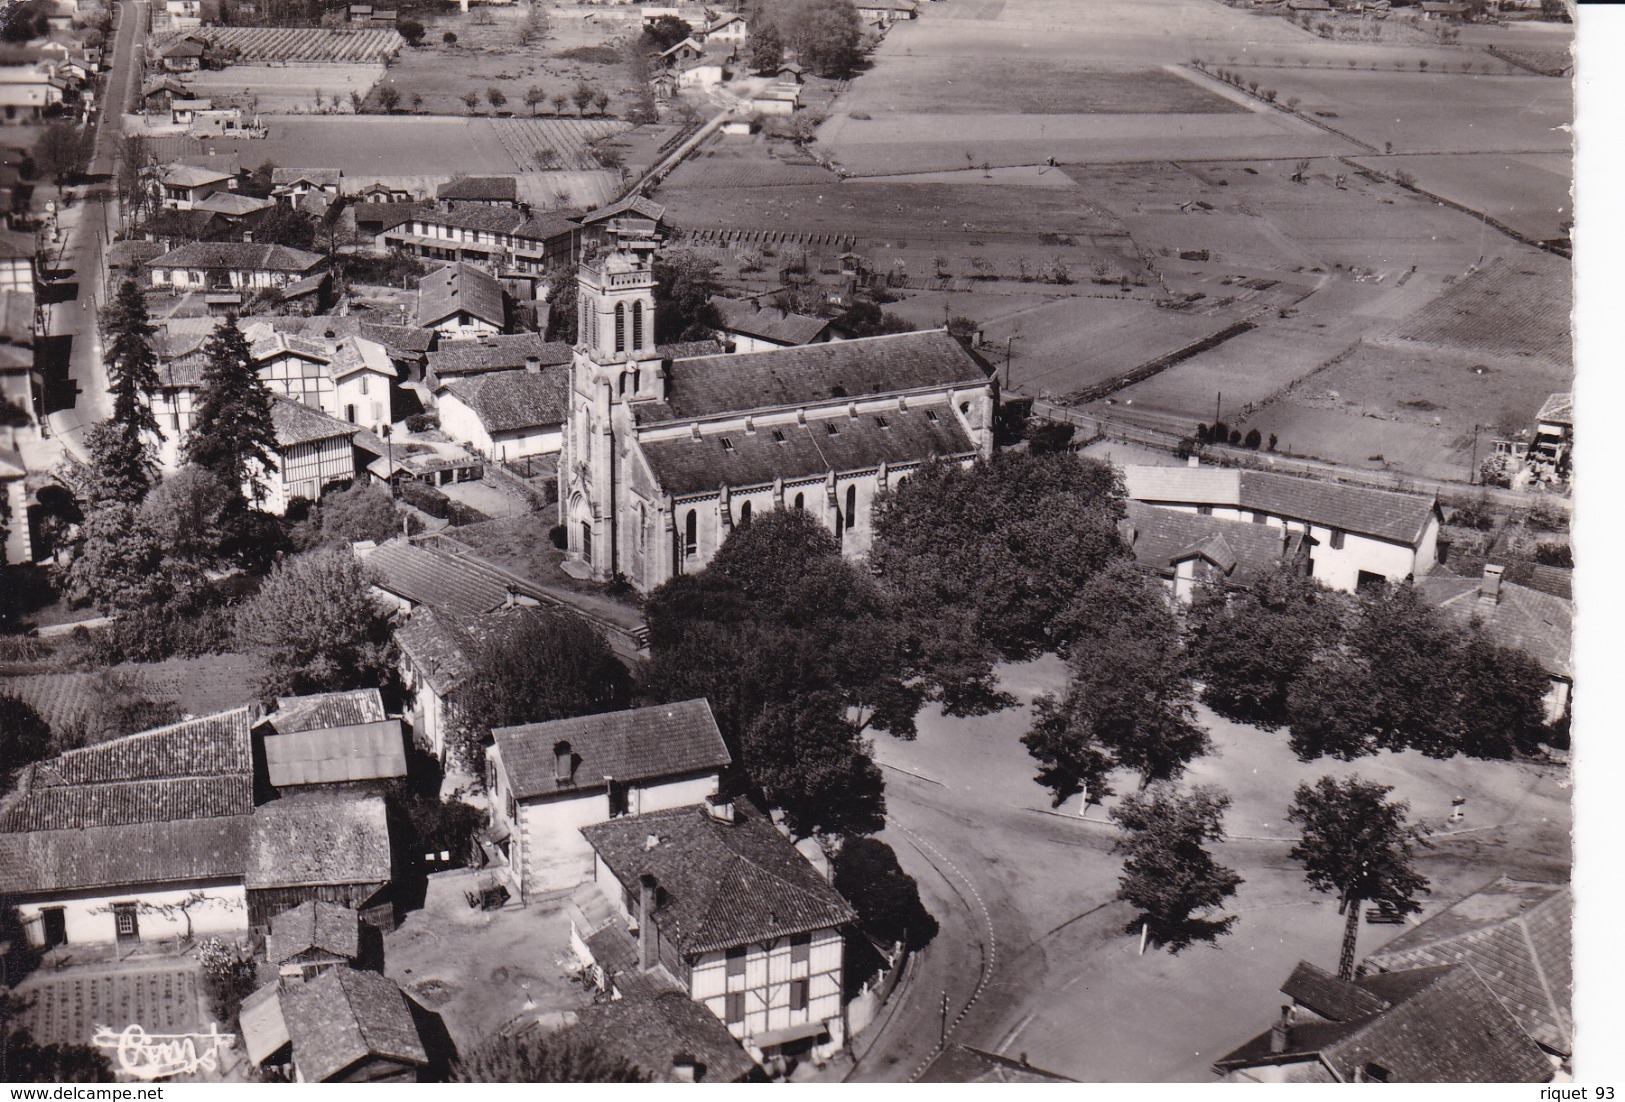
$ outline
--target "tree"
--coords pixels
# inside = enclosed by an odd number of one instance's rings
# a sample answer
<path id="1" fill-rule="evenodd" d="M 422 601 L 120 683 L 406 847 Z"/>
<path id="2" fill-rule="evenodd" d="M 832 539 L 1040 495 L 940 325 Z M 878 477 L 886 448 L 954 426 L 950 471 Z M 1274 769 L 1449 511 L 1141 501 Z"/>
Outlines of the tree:
<path id="1" fill-rule="evenodd" d="M 421 45 L 426 34 L 426 29 L 421 22 L 411 19 L 399 19 L 396 24 L 396 29 L 409 46 L 416 47 Z"/>
<path id="2" fill-rule="evenodd" d="M 451 718 L 452 742 L 463 762 L 476 776 L 483 775 L 483 748 L 493 728 L 611 711 L 626 707 L 630 699 L 630 679 L 599 630 L 574 613 L 566 610 L 528 609 L 503 617 L 498 625 L 477 638 L 471 664 L 475 672 L 460 686 Z"/>
<path id="3" fill-rule="evenodd" d="M 51 729 L 30 703 L 14 695 L 0 692 L 0 793 L 10 788 L 13 774 L 21 768 L 46 756 L 51 750 Z"/>
<path id="4" fill-rule="evenodd" d="M 795 51 L 798 61 L 824 77 L 849 77 L 863 57 L 863 25 L 852 0 L 789 0 L 769 11 L 759 7 L 752 21 L 753 36 L 760 33 L 763 25 L 772 26 L 785 46 Z"/>
<path id="5" fill-rule="evenodd" d="M 227 514 L 241 499 L 241 490 L 227 484 L 211 470 L 189 465 L 169 475 L 149 492 L 140 509 L 140 522 L 156 541 L 165 559 L 165 572 L 173 580 L 178 569 L 192 576 L 189 580 L 201 582 L 203 572 L 217 565 L 221 555 Z"/>
<path id="6" fill-rule="evenodd" d="M 607 109 L 611 99 L 610 95 L 606 91 L 600 90 L 594 95 L 594 105 L 599 115 L 603 115 L 607 113 Z"/>
<path id="7" fill-rule="evenodd" d="M 1224 840 L 1223 817 L 1231 798 L 1217 787 L 1201 786 L 1183 794 L 1170 784 L 1162 782 L 1126 797 L 1109 813 L 1124 833 L 1114 841 L 1113 850 L 1126 857 L 1117 895 L 1140 912 L 1124 929 L 1129 932 L 1145 926 L 1153 939 L 1175 953 L 1197 941 L 1212 941 L 1228 931 L 1237 919 L 1232 915 L 1217 919 L 1194 916 L 1222 905 L 1243 881 L 1234 870 L 1216 863 L 1205 845 Z"/>
<path id="8" fill-rule="evenodd" d="M 1496 643 L 1477 622 L 1462 638 L 1456 666 L 1457 674 L 1456 722 L 1458 726 L 1457 745 L 1462 753 L 1473 757 L 1502 759 L 1535 752 L 1547 736 L 1544 696 L 1550 689 L 1550 680 L 1539 664 L 1523 651 Z"/>
<path id="9" fill-rule="evenodd" d="M 498 86 L 489 86 L 486 91 L 486 98 L 493 109 L 498 109 L 504 106 L 507 102 L 507 98 L 504 92 Z"/>
<path id="10" fill-rule="evenodd" d="M 422 95 L 414 92 L 410 98 L 411 107 L 414 112 L 420 112 L 423 106 L 424 100 Z"/>
<path id="11" fill-rule="evenodd" d="M 174 593 L 162 568 L 163 548 L 153 532 L 142 522 L 139 506 L 106 500 L 89 509 L 80 527 L 79 545 L 67 575 L 66 591 L 73 601 L 93 603 L 103 614 L 125 613 L 165 604 Z"/>
<path id="12" fill-rule="evenodd" d="M 1187 614 L 1188 646 L 1196 674 L 1203 682 L 1202 700 L 1226 719 L 1274 731 L 1289 721 L 1288 694 L 1320 654 L 1341 641 L 1341 611 L 1351 603 L 1290 566 L 1283 566 L 1243 591 L 1231 593 L 1219 578 L 1199 587 Z"/>
<path id="13" fill-rule="evenodd" d="M 889 312 L 883 312 L 877 304 L 866 300 L 857 300 L 841 315 L 835 319 L 834 327 L 853 337 L 861 337 L 883 335 L 914 331 L 916 327 L 911 323 Z"/>
<path id="14" fill-rule="evenodd" d="M 376 686 L 386 677 L 390 626 L 387 615 L 369 593 L 372 578 L 349 549 L 321 549 L 288 558 L 274 568 L 257 595 L 240 608 L 235 626 L 240 646 L 261 655 L 267 664 L 261 687 L 269 694 L 302 694 Z"/>
<path id="15" fill-rule="evenodd" d="M 749 56 L 752 70 L 759 74 L 775 74 L 783 63 L 784 55 L 784 45 L 776 28 L 770 23 L 766 23 L 760 27 L 754 29 L 749 38 Z"/>
<path id="16" fill-rule="evenodd" d="M 903 942 L 912 952 L 921 949 L 933 939 L 939 930 L 938 923 L 922 903 L 916 881 L 901 868 L 891 847 L 883 841 L 869 837 L 846 838 L 831 861 L 833 886 L 858 912 L 858 924 L 865 934 L 887 943 Z"/>
<path id="17" fill-rule="evenodd" d="M 470 115 L 474 114 L 480 101 L 478 93 L 471 90 L 462 95 L 460 98 L 467 108 Z"/>
<path id="18" fill-rule="evenodd" d="M 134 506 L 143 497 L 152 482 L 154 467 L 151 446 L 160 429 L 149 405 L 160 387 L 151 339 L 155 331 L 149 319 L 144 295 L 132 278 L 124 280 L 109 307 L 105 323 L 107 370 L 113 407 L 106 434 L 94 444 L 87 439 L 101 494 Z"/>
<path id="19" fill-rule="evenodd" d="M 214 474 L 233 496 L 235 507 L 240 511 L 250 500 L 257 505 L 264 495 L 263 477 L 276 461 L 278 446 L 272 416 L 271 393 L 257 372 L 250 347 L 233 314 L 218 324 L 205 347 L 206 364 L 193 429 L 185 443 L 186 461 Z"/>
<path id="20" fill-rule="evenodd" d="M 549 314 L 546 338 L 550 341 L 559 341 L 573 345 L 577 339 L 577 282 L 575 270 L 562 266 L 549 271 L 547 277 Z"/>
<path id="21" fill-rule="evenodd" d="M 375 483 L 358 482 L 349 488 L 325 494 L 319 504 L 317 520 L 322 539 L 327 542 L 349 543 L 366 540 L 382 543 L 400 532 L 400 516 L 387 489 Z"/>
<path id="22" fill-rule="evenodd" d="M 1425 829 L 1407 824 L 1408 803 L 1387 800 L 1392 787 L 1364 781 L 1355 775 L 1342 782 L 1328 775 L 1313 784 L 1299 784 L 1287 813 L 1288 820 L 1298 825 L 1302 834 L 1289 855 L 1304 867 L 1306 879 L 1315 891 L 1337 894 L 1345 923 L 1338 973 L 1343 980 L 1352 981 L 1361 904 L 1374 901 L 1393 914 L 1415 914 L 1422 908 L 1415 898 L 1430 882 L 1413 868 L 1416 846 L 1429 846 Z"/>
<path id="23" fill-rule="evenodd" d="M 967 466 L 929 463 L 876 503 L 871 563 L 896 598 L 932 692 L 954 714 L 969 714 L 1007 703 L 993 692 L 992 663 L 997 659 L 1024 660 L 1056 647 L 1056 615 L 1073 601 L 1083 584 L 1110 561 L 1128 554 L 1115 527 L 1124 510 L 1118 478 L 1109 465 L 1070 453 L 1051 455 L 1002 453 Z"/>
<path id="24" fill-rule="evenodd" d="M 533 117 L 537 114 L 537 106 L 547 101 L 547 93 L 540 85 L 532 85 L 525 91 L 524 102 L 527 107 L 531 109 Z"/>
<path id="25" fill-rule="evenodd" d="M 597 90 L 585 80 L 580 80 L 570 95 L 580 114 L 584 116 L 588 107 L 594 100 Z"/>
<path id="26" fill-rule="evenodd" d="M 797 838 L 818 834 L 868 835 L 885 827 L 884 780 L 856 726 L 844 717 L 838 698 L 824 694 L 770 707 L 745 728 L 742 761 L 753 788 L 759 790 L 768 804 L 785 812 L 785 823 Z"/>
<path id="27" fill-rule="evenodd" d="M 716 261 L 691 250 L 664 250 L 656 255 L 653 266 L 656 283 L 655 331 L 660 341 L 668 343 L 712 339 L 721 327 L 721 319 L 710 300 L 719 292 Z"/>
<path id="28" fill-rule="evenodd" d="M 57 120 L 48 124 L 36 140 L 32 150 L 32 155 L 39 171 L 50 177 L 58 187 L 83 171 L 89 147 L 85 132 L 69 120 Z"/>
<path id="29" fill-rule="evenodd" d="M 10 43 L 22 43 L 45 36 L 49 31 L 49 16 L 54 13 L 54 6 L 42 0 L 31 0 L 10 6 L 0 21 L 0 40 Z"/>
<path id="30" fill-rule="evenodd" d="M 662 53 L 688 38 L 693 32 L 692 25 L 676 16 L 664 15 L 645 24 L 642 35 L 643 41 L 647 48 Z"/>
<path id="31" fill-rule="evenodd" d="M 401 93 L 394 86 L 386 84 L 379 87 L 378 94 L 379 103 L 386 114 L 394 114 L 401 101 Z"/>
<path id="32" fill-rule="evenodd" d="M 569 1027 L 550 1034 L 537 1030 L 504 1036 L 500 1034 L 490 1036 L 452 1066 L 451 1081 L 463 1083 L 641 1083 L 651 1081 L 647 1075 L 617 1052 L 610 1051 L 580 1027 Z"/>
<path id="33" fill-rule="evenodd" d="M 551 101 L 554 107 L 555 115 L 562 116 L 564 109 L 570 101 L 570 96 L 562 91 L 553 95 Z"/>
<path id="34" fill-rule="evenodd" d="M 1142 788 L 1153 782 L 1177 777 L 1191 760 L 1206 752 L 1211 741 L 1194 719 L 1194 688 L 1182 650 L 1179 624 L 1165 588 L 1128 559 L 1114 559 L 1089 578 L 1056 623 L 1055 632 L 1067 655 L 1072 677 L 1063 701 L 1041 698 L 1038 721 L 1023 741 L 1042 767 L 1038 780 L 1052 791 L 1057 806 L 1072 794 L 1087 790 L 1090 795 L 1105 788 L 1095 757 L 1103 754 L 1113 767 L 1138 771 Z"/>
<path id="35" fill-rule="evenodd" d="M 455 48 L 458 43 L 458 36 L 453 32 L 449 30 L 442 35 L 442 41 L 444 45 L 450 48 Z"/>

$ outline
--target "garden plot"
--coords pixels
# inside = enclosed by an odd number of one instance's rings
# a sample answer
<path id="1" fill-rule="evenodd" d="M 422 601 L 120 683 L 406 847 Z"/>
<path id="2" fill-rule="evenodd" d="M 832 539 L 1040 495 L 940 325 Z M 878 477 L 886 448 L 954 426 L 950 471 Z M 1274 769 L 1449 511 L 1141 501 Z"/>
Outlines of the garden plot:
<path id="1" fill-rule="evenodd" d="M 98 1026 L 107 1025 L 117 1031 L 136 1023 L 152 1034 L 194 1032 L 202 1025 L 197 967 L 189 962 L 185 964 L 159 964 L 127 970 L 79 968 L 56 974 L 37 973 L 19 984 L 18 992 L 32 1003 L 21 1014 L 21 1020 L 35 1040 L 43 1044 L 89 1045 Z"/>
<path id="2" fill-rule="evenodd" d="M 207 70 L 191 75 L 186 83 L 198 95 L 211 100 L 217 106 L 237 106 L 252 114 L 354 113 L 356 98 L 364 99 L 373 87 L 386 76 L 387 68 L 381 62 L 337 65 L 311 63 L 294 66 L 267 64 L 235 64 L 223 70 Z"/>
<path id="3" fill-rule="evenodd" d="M 336 29 L 264 27 L 223 27 L 172 33 L 155 39 L 155 44 L 159 49 L 184 37 L 202 38 L 216 46 L 235 51 L 239 60 L 247 62 L 318 62 L 336 64 L 381 64 L 405 47 L 405 40 L 393 29 L 342 30 Z"/>
<path id="4" fill-rule="evenodd" d="M 1406 322 L 1397 332 L 1397 340 L 1503 359 L 1543 361 L 1567 372 L 1572 361 L 1571 315 L 1573 298 L 1572 270 L 1566 261 L 1530 250 L 1525 255 L 1499 260 L 1464 280 Z"/>
<path id="5" fill-rule="evenodd" d="M 838 177 L 817 164 L 788 163 L 772 155 L 762 142 L 753 141 L 741 147 L 710 145 L 687 159 L 665 179 L 665 188 L 755 188 L 838 183 Z"/>
<path id="6" fill-rule="evenodd" d="M 1279 103 L 1299 99 L 1298 112 L 1311 115 L 1383 152 L 1391 142 L 1393 153 L 1429 153 L 1454 152 L 1563 153 L 1572 147 L 1566 126 L 1574 122 L 1574 98 L 1570 82 L 1528 75 L 1505 76 L 1417 71 L 1413 64 L 1410 71 L 1244 68 L 1237 71 L 1277 91 Z"/>
<path id="7" fill-rule="evenodd" d="M 1243 113 L 1248 109 L 1176 73 L 1160 68 L 1130 69 L 1094 67 L 1082 62 L 997 56 L 948 58 L 907 56 L 888 58 L 886 64 L 857 83 L 841 107 L 848 112 L 942 114 L 1070 115 L 1075 114 L 1206 114 Z"/>
<path id="8" fill-rule="evenodd" d="M 1419 189 L 1485 214 L 1535 242 L 1557 240 L 1567 236 L 1567 225 L 1572 218 L 1571 186 L 1574 175 L 1573 157 L 1567 154 L 1520 154 L 1479 154 L 1397 155 L 1390 157 L 1355 159 L 1356 163 L 1390 175 L 1406 171 Z"/>

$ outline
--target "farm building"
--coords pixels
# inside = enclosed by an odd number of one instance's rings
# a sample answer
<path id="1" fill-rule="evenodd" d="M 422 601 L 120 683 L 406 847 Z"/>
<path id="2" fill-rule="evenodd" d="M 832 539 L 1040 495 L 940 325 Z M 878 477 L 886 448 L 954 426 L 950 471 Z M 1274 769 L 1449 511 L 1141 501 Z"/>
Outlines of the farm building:
<path id="1" fill-rule="evenodd" d="M 244 1047 L 254 1065 L 284 1067 L 294 1082 L 370 1083 L 415 1082 L 424 1079 L 432 1061 L 420 1031 L 420 1020 L 426 1013 L 412 1004 L 394 981 L 382 975 L 341 965 L 305 982 L 275 982 L 259 989 L 243 1001 L 241 1019 Z"/>
<path id="2" fill-rule="evenodd" d="M 1309 573 L 1328 586 L 1348 592 L 1370 585 L 1400 582 L 1427 574 L 1435 563 L 1440 514 L 1436 497 L 1376 490 L 1266 472 L 1206 467 L 1127 466 L 1123 471 L 1128 500 L 1189 513 L 1288 529 L 1310 542 Z"/>
<path id="3" fill-rule="evenodd" d="M 580 830 L 590 825 L 699 803 L 714 795 L 731 759 L 707 701 L 697 700 L 494 730 L 485 770 L 493 808 L 493 835 L 506 856 L 517 889 L 523 895 L 573 888 L 593 877 L 593 851 Z"/>
<path id="4" fill-rule="evenodd" d="M 516 208 L 518 200 L 517 191 L 517 180 L 512 176 L 486 177 L 465 177 L 453 178 L 437 188 L 436 198 L 442 202 L 473 203 Z"/>
<path id="5" fill-rule="evenodd" d="M 170 113 L 175 101 L 194 100 L 198 98 L 194 91 L 171 76 L 165 76 L 147 82 L 141 93 L 143 111 L 150 113 Z"/>
<path id="6" fill-rule="evenodd" d="M 357 544 L 357 554 L 375 575 L 373 593 L 402 612 L 412 614 L 424 607 L 456 616 L 474 616 L 523 605 L 535 605 L 535 601 L 518 593 L 506 578 L 477 563 L 406 542 L 399 538 L 370 548 Z"/>
<path id="7" fill-rule="evenodd" d="M 754 301 L 744 301 L 713 297 L 711 303 L 723 323 L 718 336 L 733 352 L 746 353 L 786 347 L 823 343 L 838 339 L 831 319 L 795 313 L 781 308 L 761 305 Z"/>
<path id="8" fill-rule="evenodd" d="M 270 209 L 276 205 L 273 201 L 225 191 L 217 191 L 195 202 L 192 209 L 203 213 L 217 215 L 229 223 L 237 223 Z"/>
<path id="9" fill-rule="evenodd" d="M 623 972 L 617 976 L 620 998 L 594 1003 L 577 1012 L 577 1028 L 640 1070 L 651 1082 L 726 1083 L 753 1081 L 762 1077 L 762 1072 L 721 1022 L 681 991 L 665 990 L 654 984 L 643 983 Z"/>
<path id="10" fill-rule="evenodd" d="M 331 485 L 353 481 L 357 473 L 355 446 L 356 426 L 330 417 L 300 402 L 278 397 L 273 399 L 272 411 L 278 446 L 275 468 L 266 474 L 267 491 L 261 509 L 281 516 L 294 499 L 318 500 L 325 489 Z"/>
<path id="11" fill-rule="evenodd" d="M 847 555 L 868 551 L 874 497 L 933 457 L 964 463 L 991 452 L 994 392 L 990 366 L 941 330 L 717 356 L 661 358 L 654 331 L 653 240 L 646 223 L 629 218 L 609 225 L 615 246 L 579 270 L 580 348 L 573 362 L 570 416 L 559 465 L 561 514 L 568 536 L 567 567 L 599 579 L 621 574 L 645 592 L 677 574 L 702 569 L 735 525 L 747 523 L 752 512 L 782 508 L 808 509 L 835 533 Z"/>
<path id="12" fill-rule="evenodd" d="M 505 294 L 495 277 L 482 269 L 457 261 L 419 278 L 417 290 L 416 323 L 418 327 L 435 331 L 443 337 L 458 336 L 466 337 L 482 333 L 502 333 L 507 327 L 507 307 Z"/>
<path id="13" fill-rule="evenodd" d="M 509 335 L 486 334 L 473 338 L 441 341 L 435 351 L 428 353 L 425 380 L 433 391 L 460 377 L 499 371 L 522 370 L 541 371 L 569 363 L 573 353 L 572 345 L 562 342 L 546 342 L 535 332 Z"/>
<path id="14" fill-rule="evenodd" d="M 899 21 L 916 19 L 919 14 L 918 5 L 912 0 L 857 0 L 856 6 L 859 17 L 865 23 L 884 29 Z"/>
<path id="15" fill-rule="evenodd" d="M 842 1009 L 843 929 L 857 915 L 816 866 L 756 808 L 712 798 L 704 804 L 611 819 L 581 830 L 594 852 L 592 889 L 578 893 L 572 919 L 572 943 L 585 966 L 594 967 L 608 989 L 641 982 L 672 983 L 716 1016 L 756 1059 L 814 1051 L 827 1054 L 844 1042 Z M 740 890 L 746 884 L 771 883 L 771 891 Z M 596 925 L 587 914 L 603 916 Z"/>
<path id="16" fill-rule="evenodd" d="M 658 61 L 668 67 L 675 68 L 696 60 L 705 54 L 706 50 L 704 42 L 693 37 L 688 37 L 661 52 L 658 56 Z"/>
<path id="17" fill-rule="evenodd" d="M 1176 510 L 1130 501 L 1120 531 L 1139 564 L 1162 579 L 1179 602 L 1190 602 L 1203 581 L 1218 580 L 1228 587 L 1246 587 L 1288 563 L 1305 573 L 1309 565 L 1310 544 L 1301 533 L 1282 528 Z"/>
<path id="18" fill-rule="evenodd" d="M 1545 699 L 1547 722 L 1557 721 L 1567 714 L 1573 683 L 1572 649 L 1573 615 L 1572 599 L 1506 580 L 1504 567 L 1489 563 L 1478 580 L 1438 572 L 1417 581 L 1422 597 L 1463 628 L 1476 621 L 1485 633 L 1498 644 L 1521 650 L 1540 665 L 1552 682 Z"/>
<path id="19" fill-rule="evenodd" d="M 423 258 L 480 263 L 501 271 L 540 273 L 568 260 L 577 246 L 578 225 L 568 212 L 550 212 L 532 217 L 520 211 L 477 204 L 459 204 L 452 210 L 420 210 L 379 233 L 376 244 L 380 250 L 400 249 Z"/>
<path id="20" fill-rule="evenodd" d="M 526 369 L 489 372 L 460 378 L 444 385 L 435 398 L 441 429 L 447 436 L 491 460 L 510 461 L 530 456 L 553 455 L 559 451 L 567 408 L 568 366 L 560 365 L 533 371 Z"/>
<path id="21" fill-rule="evenodd" d="M 284 288 L 317 272 L 325 262 L 323 256 L 285 246 L 242 242 L 196 242 L 173 250 L 146 263 L 152 288 L 180 291 L 258 290 Z"/>
<path id="22" fill-rule="evenodd" d="M 799 105 L 800 89 L 797 85 L 785 85 L 773 84 L 765 87 L 753 95 L 750 101 L 751 110 L 760 115 L 769 116 L 785 116 L 793 114 Z"/>
<path id="23" fill-rule="evenodd" d="M 1553 393 L 1541 407 L 1535 418 L 1534 437 L 1529 449 L 1527 460 L 1537 479 L 1548 481 L 1566 481 L 1570 473 L 1574 431 L 1573 418 L 1573 393 Z"/>
<path id="24" fill-rule="evenodd" d="M 267 960 L 282 976 L 307 981 L 335 967 L 354 964 L 361 955 L 360 917 L 358 911 L 340 904 L 319 901 L 308 901 L 272 917 L 266 945 Z"/>
<path id="25" fill-rule="evenodd" d="M 198 38 L 187 36 L 165 46 L 158 51 L 159 63 L 163 70 L 170 73 L 195 72 L 203 68 L 207 49 L 207 43 Z"/>

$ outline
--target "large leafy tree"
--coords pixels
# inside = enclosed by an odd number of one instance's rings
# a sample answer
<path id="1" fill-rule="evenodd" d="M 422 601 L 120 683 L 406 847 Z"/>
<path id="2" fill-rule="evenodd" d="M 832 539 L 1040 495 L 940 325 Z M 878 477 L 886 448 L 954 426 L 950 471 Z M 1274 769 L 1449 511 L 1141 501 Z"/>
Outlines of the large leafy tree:
<path id="1" fill-rule="evenodd" d="M 691 250 L 669 250 L 657 256 L 654 262 L 656 285 L 655 335 L 661 343 L 712 339 L 721 325 L 720 316 L 710 300 L 718 293 L 717 262 Z"/>
<path id="2" fill-rule="evenodd" d="M 752 27 L 748 45 L 751 69 L 760 74 L 772 74 L 782 65 L 784 57 L 784 45 L 777 29 L 770 24 L 765 24 L 758 28 Z"/>
<path id="3" fill-rule="evenodd" d="M 855 724 L 847 720 L 833 697 L 814 697 L 768 708 L 749 725 L 743 737 L 743 762 L 753 787 L 761 792 L 769 805 L 784 811 L 786 824 L 797 837 L 821 834 L 867 835 L 879 832 L 885 825 L 884 780 Z"/>
<path id="4" fill-rule="evenodd" d="M 646 1074 L 620 1054 L 604 1046 L 580 1027 L 569 1027 L 551 1034 L 534 1030 L 514 1035 L 492 1035 L 453 1064 L 451 1080 L 464 1083 L 639 1083 L 651 1081 Z"/>
<path id="5" fill-rule="evenodd" d="M 11 776 L 15 771 L 47 755 L 51 747 L 51 729 L 29 702 L 13 695 L 0 693 L 0 792 L 9 787 Z"/>
<path id="6" fill-rule="evenodd" d="M 104 439 L 87 442 L 98 477 L 107 492 L 128 504 L 137 504 L 153 482 L 152 446 L 160 431 L 150 407 L 151 397 L 160 389 L 156 357 L 150 341 L 153 333 L 143 293 L 132 278 L 123 281 L 109 307 L 105 323 L 107 372 L 113 407 Z"/>
<path id="7" fill-rule="evenodd" d="M 675 16 L 663 15 L 645 24 L 642 34 L 642 40 L 650 48 L 658 52 L 662 52 L 678 44 L 693 33 L 693 27 L 687 22 Z"/>
<path id="8" fill-rule="evenodd" d="M 910 624 L 932 690 L 954 714 L 966 714 L 1008 702 L 994 692 L 992 666 L 997 659 L 1027 660 L 1062 644 L 1057 615 L 1071 605 L 1086 582 L 1109 563 L 1128 554 L 1115 526 L 1123 514 L 1122 489 L 1109 465 L 1070 454 L 1041 456 L 1007 453 L 969 465 L 929 463 L 876 503 L 872 564 L 880 572 Z"/>
<path id="9" fill-rule="evenodd" d="M 1194 688 L 1182 649 L 1179 624 L 1166 590 L 1129 560 L 1115 560 L 1087 582 L 1058 622 L 1066 639 L 1071 678 L 1064 699 L 1040 698 L 1034 726 L 1023 741 L 1042 767 L 1037 779 L 1052 791 L 1056 804 L 1079 791 L 1103 795 L 1107 770 L 1125 767 L 1140 773 L 1141 785 L 1177 777 L 1191 760 L 1207 751 L 1211 740 L 1193 717 Z"/>
<path id="10" fill-rule="evenodd" d="M 904 942 L 912 951 L 922 948 L 935 937 L 939 929 L 938 923 L 922 903 L 916 881 L 902 869 L 892 848 L 881 839 L 863 837 L 845 839 L 831 861 L 833 885 L 858 913 L 860 928 L 868 935 L 885 943 Z"/>
<path id="11" fill-rule="evenodd" d="M 459 689 L 450 724 L 457 752 L 476 776 L 483 774 L 483 748 L 493 728 L 610 711 L 626 707 L 630 698 L 630 676 L 617 659 L 601 632 L 575 613 L 564 610 L 527 609 L 502 616 L 481 629 L 475 637 L 471 664 L 475 672 Z"/>
<path id="12" fill-rule="evenodd" d="M 1393 788 L 1354 777 L 1341 781 L 1329 776 L 1298 787 L 1286 818 L 1299 826 L 1302 835 L 1289 854 L 1304 867 L 1306 879 L 1314 890 L 1337 895 L 1345 922 L 1338 974 L 1347 981 L 1353 978 L 1361 903 L 1377 902 L 1396 914 L 1413 914 L 1421 909 L 1415 897 L 1430 883 L 1414 869 L 1415 848 L 1427 845 L 1427 831 L 1407 823 L 1408 803 L 1387 800 Z"/>
<path id="13" fill-rule="evenodd" d="M 171 579 L 163 570 L 164 548 L 157 534 L 145 524 L 139 507 L 111 500 L 89 510 L 79 528 L 79 546 L 67 574 L 67 594 L 76 601 L 93 603 L 104 614 L 129 613 L 166 603 L 175 594 Z"/>
<path id="14" fill-rule="evenodd" d="M 1545 725 L 1544 696 L 1550 689 L 1550 680 L 1538 663 L 1522 651 L 1498 644 L 1476 623 L 1462 638 L 1458 664 L 1456 714 L 1459 731 L 1458 746 L 1465 755 L 1488 758 L 1509 758 L 1517 754 L 1534 752 L 1551 733 Z"/>
<path id="15" fill-rule="evenodd" d="M 1124 871 L 1119 880 L 1118 897 L 1137 908 L 1138 914 L 1124 929 L 1148 927 L 1151 937 L 1175 953 L 1197 941 L 1211 941 L 1228 931 L 1237 919 L 1234 915 L 1217 918 L 1197 916 L 1222 905 L 1243 881 L 1233 870 L 1215 862 L 1206 846 L 1224 839 L 1223 816 L 1231 801 L 1221 789 L 1204 785 L 1182 794 L 1170 784 L 1160 783 L 1124 798 L 1110 814 L 1124 832 L 1114 843 L 1114 851 L 1124 855 Z"/>
<path id="16" fill-rule="evenodd" d="M 240 608 L 235 626 L 240 646 L 262 655 L 267 665 L 261 688 L 269 694 L 301 694 L 376 686 L 387 676 L 390 623 L 381 605 L 370 595 L 371 575 L 348 549 L 330 548 L 289 557 L 274 568 L 255 597 Z"/>
<path id="17" fill-rule="evenodd" d="M 841 77 L 850 76 L 863 58 L 864 33 L 861 19 L 852 0 L 778 0 L 774 4 L 757 3 L 751 21 L 753 39 L 767 27 L 773 27 L 783 44 L 795 50 L 798 60 L 822 76 Z"/>
<path id="18" fill-rule="evenodd" d="M 213 473 L 233 495 L 239 508 L 246 505 L 249 494 L 256 503 L 264 496 L 263 474 L 274 464 L 277 450 L 270 391 L 258 375 L 247 340 L 233 315 L 221 321 L 205 346 L 206 363 L 194 426 L 185 443 L 187 462 Z"/>
<path id="19" fill-rule="evenodd" d="M 1202 700 L 1225 718 L 1273 730 L 1288 722 L 1288 695 L 1293 684 L 1306 672 L 1317 655 L 1340 639 L 1341 613 L 1348 603 L 1317 582 L 1286 566 L 1257 580 L 1247 591 L 1229 592 L 1221 582 L 1200 586 L 1187 615 L 1188 641 L 1196 672 L 1203 682 Z"/>

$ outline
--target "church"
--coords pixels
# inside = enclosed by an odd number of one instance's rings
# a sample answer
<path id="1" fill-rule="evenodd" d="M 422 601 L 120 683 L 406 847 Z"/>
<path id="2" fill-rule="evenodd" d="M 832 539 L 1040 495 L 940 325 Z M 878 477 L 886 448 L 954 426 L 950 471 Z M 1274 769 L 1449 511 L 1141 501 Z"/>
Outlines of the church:
<path id="1" fill-rule="evenodd" d="M 609 223 L 599 254 L 584 260 L 578 271 L 578 339 L 571 366 L 568 416 L 559 462 L 560 520 L 567 533 L 566 569 L 579 576 L 608 581 L 618 575 L 645 593 L 680 573 L 702 570 L 734 528 L 775 507 L 811 511 L 833 532 L 847 556 L 862 556 L 870 547 L 875 498 L 930 459 L 966 463 L 992 453 L 997 384 L 989 365 L 944 331 L 935 330 L 737 354 L 665 360 L 656 353 L 654 255 L 659 246 L 657 223 L 631 209 Z"/>

